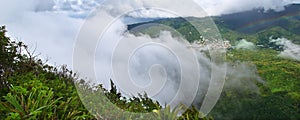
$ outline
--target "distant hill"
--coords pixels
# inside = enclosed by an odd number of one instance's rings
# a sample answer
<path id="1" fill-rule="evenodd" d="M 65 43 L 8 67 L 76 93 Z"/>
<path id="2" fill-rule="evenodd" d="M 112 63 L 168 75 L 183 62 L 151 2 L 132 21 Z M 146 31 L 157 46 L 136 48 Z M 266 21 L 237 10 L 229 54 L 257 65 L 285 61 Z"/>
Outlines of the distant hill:
<path id="1" fill-rule="evenodd" d="M 300 4 L 292 4 L 285 7 L 285 10 L 277 12 L 272 10 L 266 11 L 262 9 L 256 9 L 249 11 L 242 12 L 212 17 L 212 18 L 218 27 L 223 38 L 228 40 L 232 43 L 242 39 L 246 39 L 257 44 L 261 45 L 265 45 L 265 47 L 271 47 L 267 45 L 267 44 L 270 37 L 276 38 L 283 37 L 290 39 L 293 43 L 300 44 Z M 199 24 L 202 25 L 201 20 L 206 18 L 200 18 L 191 17 L 187 18 L 169 18 L 154 20 L 149 22 L 145 22 L 133 24 L 128 25 L 128 30 L 133 33 L 144 33 L 148 34 L 153 37 L 157 36 L 160 30 L 166 30 L 160 25 L 165 25 L 170 27 L 174 30 L 178 32 L 183 36 L 190 42 L 200 39 L 200 33 L 188 22 L 185 20 L 188 19 L 194 21 L 200 21 Z M 143 25 L 143 27 L 137 27 Z"/>

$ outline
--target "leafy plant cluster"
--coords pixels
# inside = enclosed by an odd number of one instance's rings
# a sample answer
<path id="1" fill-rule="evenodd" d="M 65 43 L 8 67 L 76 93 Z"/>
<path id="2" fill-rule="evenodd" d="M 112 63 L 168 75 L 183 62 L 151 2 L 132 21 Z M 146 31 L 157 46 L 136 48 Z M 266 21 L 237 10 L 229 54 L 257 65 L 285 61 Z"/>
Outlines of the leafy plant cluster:
<path id="1" fill-rule="evenodd" d="M 0 106 L 0 119 L 60 119 L 64 118 L 67 119 L 94 118 L 84 107 L 80 101 L 79 97 L 76 92 L 76 88 L 74 86 L 74 80 L 76 75 L 66 68 L 66 66 L 62 66 L 60 69 L 56 67 L 50 66 L 44 63 L 34 55 L 30 53 L 29 48 L 21 42 L 16 42 L 5 36 L 6 31 L 4 26 L 0 28 L 0 67 L 1 65 L 0 88 L 1 99 Z"/>

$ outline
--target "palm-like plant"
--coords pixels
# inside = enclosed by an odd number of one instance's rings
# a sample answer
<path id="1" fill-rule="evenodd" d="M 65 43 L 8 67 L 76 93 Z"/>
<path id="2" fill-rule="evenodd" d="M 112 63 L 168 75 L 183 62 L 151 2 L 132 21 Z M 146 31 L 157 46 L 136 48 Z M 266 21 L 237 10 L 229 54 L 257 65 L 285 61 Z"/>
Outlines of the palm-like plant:
<path id="1" fill-rule="evenodd" d="M 177 106 L 172 110 L 170 106 L 168 105 L 169 106 L 164 106 L 166 107 L 160 110 L 154 110 L 153 112 L 157 114 L 157 119 L 160 120 L 174 120 L 178 119 L 179 112 L 183 110 L 185 107 L 184 105 L 179 105 Z"/>
<path id="2" fill-rule="evenodd" d="M 41 119 L 52 118 L 52 119 L 55 117 L 54 114 L 56 111 L 56 103 L 62 98 L 56 98 L 58 99 L 53 98 L 53 92 L 52 90 L 48 88 L 44 89 L 40 89 L 32 88 L 31 92 L 26 91 L 26 90 L 19 86 L 15 86 L 17 87 L 12 87 L 12 92 L 7 94 L 6 96 L 3 96 L 6 102 L 1 102 L 0 106 L 1 106 L 3 110 L 9 111 L 11 119 L 18 119 L 16 118 L 25 119 L 35 119 L 39 118 Z M 51 113 L 53 114 L 48 114 Z"/>

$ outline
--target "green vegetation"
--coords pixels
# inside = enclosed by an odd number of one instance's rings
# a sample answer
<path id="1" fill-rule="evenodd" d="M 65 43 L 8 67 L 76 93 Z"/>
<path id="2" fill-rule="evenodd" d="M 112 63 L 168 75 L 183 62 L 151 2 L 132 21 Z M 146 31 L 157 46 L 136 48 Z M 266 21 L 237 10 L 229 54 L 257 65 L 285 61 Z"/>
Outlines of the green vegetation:
<path id="1" fill-rule="evenodd" d="M 30 54 L 26 45 L 21 42 L 12 41 L 7 37 L 5 35 L 5 28 L 1 26 L 0 33 L 0 64 L 1 68 L 0 85 L 1 96 L 0 109 L 0 119 L 59 119 L 63 118 L 68 119 L 79 119 L 84 118 L 89 119 L 93 118 L 84 107 L 81 102 L 74 86 L 74 74 L 63 66 L 60 70 L 58 68 L 50 66 L 44 63 L 34 55 Z M 26 52 L 28 54 L 22 54 L 22 52 Z"/>

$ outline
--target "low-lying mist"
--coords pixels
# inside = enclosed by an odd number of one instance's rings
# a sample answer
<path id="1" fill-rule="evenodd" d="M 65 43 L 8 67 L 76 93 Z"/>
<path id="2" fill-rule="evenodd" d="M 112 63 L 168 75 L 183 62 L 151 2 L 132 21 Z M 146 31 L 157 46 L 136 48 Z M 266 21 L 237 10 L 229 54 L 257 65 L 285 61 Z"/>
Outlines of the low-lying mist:
<path id="1" fill-rule="evenodd" d="M 108 80 L 112 79 L 116 84 L 121 93 L 128 97 L 135 96 L 139 93 L 143 94 L 145 92 L 153 99 L 158 101 L 163 105 L 167 104 L 173 101 L 173 105 L 177 105 L 181 103 L 188 104 L 186 100 L 193 99 L 193 105 L 199 109 L 207 92 L 208 88 L 213 75 L 216 77 L 222 77 L 223 74 L 212 74 L 212 67 L 216 67 L 218 72 L 226 70 L 226 82 L 225 87 L 242 89 L 246 86 L 248 90 L 259 91 L 255 83 L 258 82 L 263 82 L 257 74 L 255 65 L 246 62 L 228 63 L 226 69 L 219 69 L 217 64 L 213 63 L 209 55 L 209 50 L 204 51 L 200 48 L 195 49 L 188 47 L 189 43 L 182 37 L 173 37 L 169 31 L 161 31 L 158 37 L 153 38 L 145 34 L 141 34 L 137 36 L 128 32 L 125 24 L 120 21 L 108 28 L 107 33 L 102 37 L 104 46 L 99 45 L 97 49 L 95 70 L 97 74 L 97 80 L 94 82 L 104 84 L 104 87 L 109 88 L 110 84 Z M 179 91 L 179 86 L 184 82 L 188 82 L 183 90 Z M 183 56 L 178 56 L 172 49 L 181 51 Z M 122 72 L 112 69 L 123 69 L 128 67 L 127 71 Z M 197 59 L 197 64 L 193 63 L 193 55 L 195 55 Z M 182 72 L 182 67 L 187 67 L 189 71 L 187 72 Z M 197 87 L 195 92 L 190 89 L 194 87 Z M 154 43 L 152 44 L 142 44 L 147 42 Z M 178 58 L 179 57 L 183 58 L 181 62 Z M 172 45 L 171 50 L 167 47 Z M 132 87 L 134 86 L 139 86 L 140 88 Z M 167 44 L 167 46 L 163 46 L 162 44 Z M 196 71 L 198 67 L 200 71 Z M 136 85 L 128 85 L 133 83 Z M 177 92 L 182 92 L 181 95 Z M 189 74 L 184 76 L 183 74 Z"/>

